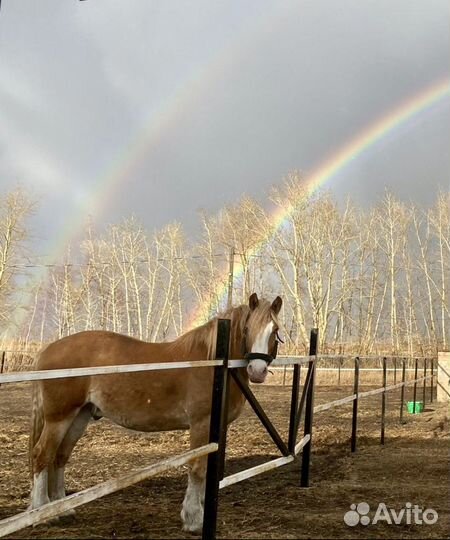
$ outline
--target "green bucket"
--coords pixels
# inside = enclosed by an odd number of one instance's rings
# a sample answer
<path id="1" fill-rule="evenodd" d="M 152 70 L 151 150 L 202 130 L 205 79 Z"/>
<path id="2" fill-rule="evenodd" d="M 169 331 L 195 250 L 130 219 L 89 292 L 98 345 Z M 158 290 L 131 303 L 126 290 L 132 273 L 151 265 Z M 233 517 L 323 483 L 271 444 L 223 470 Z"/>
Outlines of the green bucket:
<path id="1" fill-rule="evenodd" d="M 407 402 L 407 407 L 408 413 L 413 414 L 418 414 L 423 412 L 424 405 L 422 401 L 416 401 L 415 404 L 415 411 L 414 408 L 414 401 L 411 401 Z"/>

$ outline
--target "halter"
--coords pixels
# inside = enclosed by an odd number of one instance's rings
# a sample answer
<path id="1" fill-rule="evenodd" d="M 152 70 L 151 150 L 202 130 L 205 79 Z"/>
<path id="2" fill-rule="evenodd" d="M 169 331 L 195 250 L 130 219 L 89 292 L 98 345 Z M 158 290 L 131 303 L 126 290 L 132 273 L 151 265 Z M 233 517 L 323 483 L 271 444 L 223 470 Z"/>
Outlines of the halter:
<path id="1" fill-rule="evenodd" d="M 262 353 L 256 352 L 247 352 L 246 342 L 248 330 L 247 323 L 251 314 L 249 313 L 246 319 L 243 331 L 242 352 L 243 358 L 249 361 L 258 359 L 266 362 L 267 366 L 269 366 L 277 356 L 278 347 L 278 343 L 285 343 L 280 337 L 278 331 L 276 333 L 276 339 L 273 351 L 273 355 L 269 354 Z"/>
<path id="2" fill-rule="evenodd" d="M 244 355 L 244 359 L 249 360 L 249 361 L 257 359 L 265 361 L 267 365 L 271 365 L 270 364 L 276 357 L 276 351 L 274 356 L 268 354 L 260 353 L 255 352 L 257 353 L 247 353 Z"/>

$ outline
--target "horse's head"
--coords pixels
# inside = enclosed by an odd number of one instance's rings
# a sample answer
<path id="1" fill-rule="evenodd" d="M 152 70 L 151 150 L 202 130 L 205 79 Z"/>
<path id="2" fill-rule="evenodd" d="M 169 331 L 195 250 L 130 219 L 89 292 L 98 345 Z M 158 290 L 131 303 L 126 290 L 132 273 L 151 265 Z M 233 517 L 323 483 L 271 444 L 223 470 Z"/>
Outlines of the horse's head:
<path id="1" fill-rule="evenodd" d="M 263 383 L 268 373 L 268 366 L 276 356 L 278 343 L 280 340 L 278 332 L 279 328 L 278 317 L 282 304 L 282 300 L 278 295 L 271 304 L 266 300 L 259 300 L 257 294 L 253 293 L 249 299 L 249 311 L 244 330 L 244 357 L 249 360 L 247 371 L 251 382 L 256 383 Z"/>

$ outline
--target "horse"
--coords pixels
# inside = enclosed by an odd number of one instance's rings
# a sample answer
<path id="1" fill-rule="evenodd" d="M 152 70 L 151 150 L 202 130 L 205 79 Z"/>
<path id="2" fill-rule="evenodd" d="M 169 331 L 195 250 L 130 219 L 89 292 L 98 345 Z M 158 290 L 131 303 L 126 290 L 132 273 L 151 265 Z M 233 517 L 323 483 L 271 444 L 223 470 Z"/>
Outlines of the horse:
<path id="1" fill-rule="evenodd" d="M 184 429 L 190 431 L 190 445 L 192 449 L 208 443 L 212 393 L 213 367 L 101 375 L 36 381 L 33 388 L 29 456 L 32 485 L 30 509 L 34 509 L 65 496 L 64 475 L 65 467 L 76 444 L 85 431 L 90 420 L 104 417 L 121 426 L 138 431 L 153 432 Z M 129 364 L 214 359 L 218 316 L 205 324 L 187 332 L 171 342 L 149 343 L 109 331 L 85 331 L 62 338 L 50 344 L 39 353 L 35 363 L 36 369 L 43 370 Z M 272 303 L 252 293 L 247 304 L 229 309 L 222 316 L 230 319 L 230 359 L 249 358 L 248 367 L 238 368 L 246 382 L 261 383 L 265 380 L 270 362 L 276 354 L 279 324 L 278 317 L 283 301 L 278 295 Z M 198 533 L 202 528 L 205 491 L 206 456 L 192 461 L 188 472 L 188 483 L 181 510 L 183 530 Z M 229 389 L 228 424 L 242 413 L 245 399 L 235 382 L 231 379 Z"/>

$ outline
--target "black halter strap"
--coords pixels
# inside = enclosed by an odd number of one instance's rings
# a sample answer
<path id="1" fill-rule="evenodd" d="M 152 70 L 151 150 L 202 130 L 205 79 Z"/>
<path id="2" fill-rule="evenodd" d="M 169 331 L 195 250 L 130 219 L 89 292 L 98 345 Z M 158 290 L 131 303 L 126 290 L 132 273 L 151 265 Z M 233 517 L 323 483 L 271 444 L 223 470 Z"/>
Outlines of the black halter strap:
<path id="1" fill-rule="evenodd" d="M 265 361 L 268 366 L 275 358 L 275 357 L 271 355 L 263 353 L 253 352 L 255 353 L 249 353 L 245 354 L 244 358 L 249 361 L 258 359 L 261 360 Z"/>

